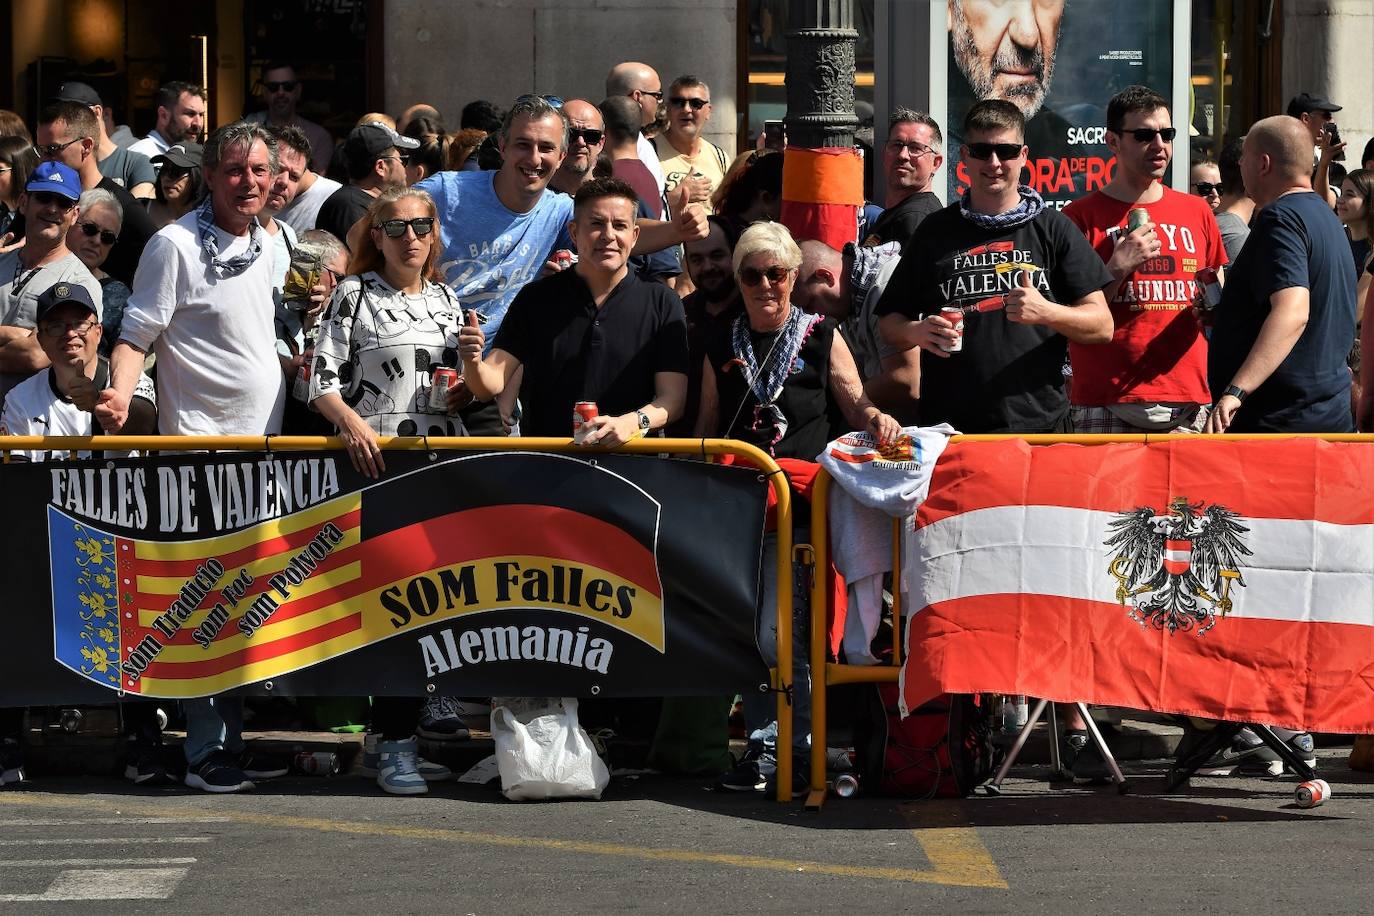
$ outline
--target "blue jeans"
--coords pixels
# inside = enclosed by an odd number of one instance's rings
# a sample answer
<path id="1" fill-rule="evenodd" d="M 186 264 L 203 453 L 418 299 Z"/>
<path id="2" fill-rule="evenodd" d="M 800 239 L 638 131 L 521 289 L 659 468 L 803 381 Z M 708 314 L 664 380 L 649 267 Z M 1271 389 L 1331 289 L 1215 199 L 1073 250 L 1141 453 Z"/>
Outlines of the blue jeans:
<path id="1" fill-rule="evenodd" d="M 810 714 L 810 673 L 809 664 L 810 594 L 800 568 L 793 563 L 793 611 L 792 696 L 793 748 L 804 751 L 809 748 Z M 776 603 L 777 599 L 777 535 L 769 533 L 764 540 L 762 577 L 763 583 L 757 634 L 759 647 L 766 663 L 775 667 L 777 663 L 776 637 L 777 633 Z M 776 719 L 776 694 L 750 690 L 743 693 L 744 714 L 747 733 L 764 728 Z"/>
<path id="2" fill-rule="evenodd" d="M 197 765 L 214 752 L 224 751 L 237 755 L 243 751 L 245 746 L 242 736 L 243 714 L 243 701 L 241 697 L 218 696 L 183 700 L 182 708 L 185 715 L 187 734 L 183 749 L 189 766 Z"/>

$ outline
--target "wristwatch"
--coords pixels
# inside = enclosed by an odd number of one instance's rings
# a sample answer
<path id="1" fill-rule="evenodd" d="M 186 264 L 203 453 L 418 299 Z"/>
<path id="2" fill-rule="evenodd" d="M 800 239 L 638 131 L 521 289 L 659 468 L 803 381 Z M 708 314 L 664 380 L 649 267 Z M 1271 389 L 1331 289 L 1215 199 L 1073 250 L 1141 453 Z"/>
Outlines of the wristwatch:
<path id="1" fill-rule="evenodd" d="M 1247 391 L 1234 385 L 1228 385 L 1223 392 L 1222 396 L 1232 396 L 1239 402 L 1243 402 L 1248 395 Z"/>
<path id="2" fill-rule="evenodd" d="M 642 410 L 636 410 L 638 428 L 641 434 L 646 434 L 650 430 L 651 424 L 649 416 Z"/>

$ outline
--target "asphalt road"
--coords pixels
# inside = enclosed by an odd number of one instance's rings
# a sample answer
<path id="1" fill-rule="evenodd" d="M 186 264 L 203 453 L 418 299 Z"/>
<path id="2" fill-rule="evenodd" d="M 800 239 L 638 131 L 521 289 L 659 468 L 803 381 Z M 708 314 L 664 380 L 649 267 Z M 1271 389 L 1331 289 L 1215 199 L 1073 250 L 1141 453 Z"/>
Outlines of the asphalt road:
<path id="1" fill-rule="evenodd" d="M 1348 913 L 1368 910 L 1374 889 L 1374 776 L 1347 770 L 1343 750 L 1324 751 L 1321 767 L 1334 795 L 1322 808 L 1298 810 L 1291 799 L 1295 780 L 1200 779 L 1172 796 L 1163 794 L 1162 765 L 1132 764 L 1134 792 L 1049 787 L 1038 768 L 1018 770 L 1001 797 L 912 803 L 873 798 L 831 799 L 821 812 L 710 791 L 698 783 L 653 777 L 619 779 L 601 802 L 508 803 L 492 788 L 451 783 L 422 798 L 386 798 L 364 779 L 292 777 L 264 784 L 248 795 L 212 797 L 175 788 L 148 790 L 97 778 L 42 780 L 0 790 L 0 911 L 56 913 L 544 913 L 942 912 L 955 913 Z"/>

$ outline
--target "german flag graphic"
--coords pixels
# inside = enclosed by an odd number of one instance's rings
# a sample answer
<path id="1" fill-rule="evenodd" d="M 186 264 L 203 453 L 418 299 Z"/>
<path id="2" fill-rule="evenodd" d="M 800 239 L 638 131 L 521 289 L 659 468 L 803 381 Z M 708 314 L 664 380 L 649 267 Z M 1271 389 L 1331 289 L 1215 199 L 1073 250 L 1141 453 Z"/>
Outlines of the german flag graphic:
<path id="1" fill-rule="evenodd" d="M 99 527 L 53 504 L 47 507 L 56 661 L 89 680 L 127 693 L 164 697 L 201 697 L 289 674 L 393 637 L 454 619 L 509 610 L 546 612 L 579 624 L 594 620 L 663 654 L 667 650 L 662 588 L 657 562 L 658 503 L 627 480 L 587 462 L 562 456 L 506 453 L 466 457 L 387 477 L 359 490 L 212 537 L 165 540 Z M 541 475 L 541 504 L 520 501 L 535 473 Z M 198 519 L 200 531 L 212 529 L 209 516 Z M 227 466 L 249 459 L 224 458 Z M 604 506 L 618 507 L 609 519 Z"/>

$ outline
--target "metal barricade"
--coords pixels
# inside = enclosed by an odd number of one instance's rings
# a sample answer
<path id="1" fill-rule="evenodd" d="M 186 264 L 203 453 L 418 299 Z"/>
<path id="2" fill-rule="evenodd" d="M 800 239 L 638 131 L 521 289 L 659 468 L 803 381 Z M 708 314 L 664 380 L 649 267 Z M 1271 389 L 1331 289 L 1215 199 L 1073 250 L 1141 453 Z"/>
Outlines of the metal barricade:
<path id="1" fill-rule="evenodd" d="M 777 620 L 777 666 L 770 670 L 771 687 L 777 696 L 777 801 L 791 801 L 792 765 L 791 677 L 793 642 L 791 606 L 793 601 L 791 562 L 793 556 L 791 495 L 787 478 L 772 457 L 756 447 L 736 440 L 714 439 L 639 439 L 611 449 L 585 447 L 560 438 L 450 437 L 381 437 L 378 442 L 383 450 L 535 451 L 589 455 L 609 453 L 691 455 L 709 461 L 730 454 L 747 462 L 767 478 L 776 498 L 778 550 L 776 612 Z M 342 441 L 336 437 L 304 436 L 111 436 L 79 437 L 0 436 L 0 459 L 8 464 L 12 450 L 106 451 L 297 451 L 342 450 Z"/>

